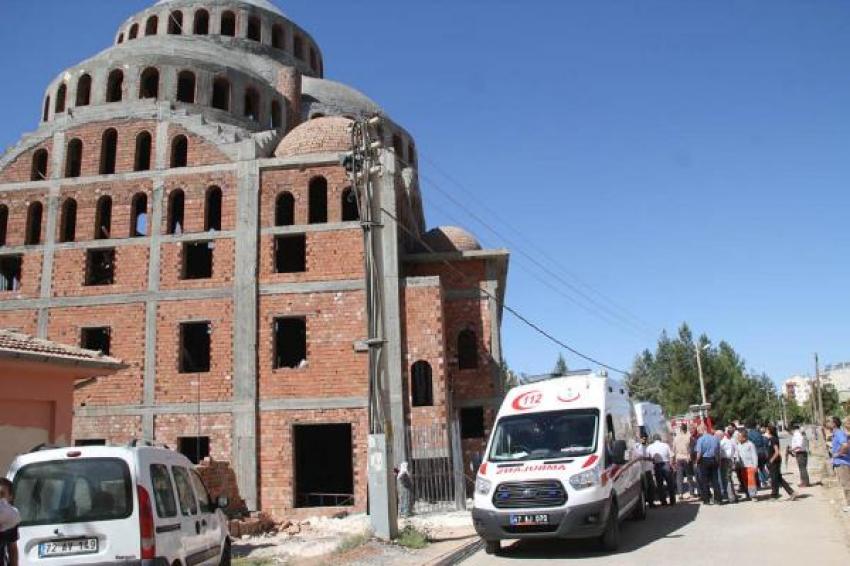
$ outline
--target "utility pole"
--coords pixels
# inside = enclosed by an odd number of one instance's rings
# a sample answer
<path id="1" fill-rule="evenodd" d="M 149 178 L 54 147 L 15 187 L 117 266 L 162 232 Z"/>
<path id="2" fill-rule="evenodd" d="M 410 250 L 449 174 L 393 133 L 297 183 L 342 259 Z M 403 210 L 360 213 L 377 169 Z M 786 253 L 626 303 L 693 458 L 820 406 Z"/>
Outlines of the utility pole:
<path id="1" fill-rule="evenodd" d="M 695 343 L 696 349 L 696 358 L 700 385 L 702 402 L 703 405 L 707 405 L 707 399 L 704 378 L 702 365 L 701 360 L 701 352 L 703 348 L 697 343 Z"/>
<path id="2" fill-rule="evenodd" d="M 825 420 L 825 416 L 823 406 L 823 401 L 819 367 L 819 357 L 817 353 L 814 354 L 815 364 L 816 401 L 817 407 L 817 418 L 818 422 L 814 424 L 821 425 Z"/>
<path id="3" fill-rule="evenodd" d="M 351 152 L 342 157 L 342 164 L 348 172 L 357 201 L 361 226 L 364 233 L 364 264 L 368 335 L 366 342 L 368 350 L 368 421 L 369 425 L 367 470 L 368 480 L 369 513 L 373 531 L 377 537 L 387 541 L 396 538 L 398 533 L 396 484 L 393 469 L 393 440 L 392 427 L 388 419 L 388 372 L 386 358 L 386 324 L 382 297 L 383 263 L 380 259 L 381 249 L 376 233 L 382 226 L 380 219 L 380 204 L 374 197 L 374 178 L 381 175 L 380 155 L 381 141 L 374 133 L 381 124 L 378 116 L 365 120 L 358 120 L 351 125 Z"/>

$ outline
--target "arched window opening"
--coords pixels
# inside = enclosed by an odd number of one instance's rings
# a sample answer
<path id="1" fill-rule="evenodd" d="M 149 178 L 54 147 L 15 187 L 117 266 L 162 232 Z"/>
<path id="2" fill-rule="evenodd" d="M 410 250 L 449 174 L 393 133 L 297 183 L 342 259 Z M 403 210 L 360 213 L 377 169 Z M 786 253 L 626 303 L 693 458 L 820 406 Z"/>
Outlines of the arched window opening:
<path id="1" fill-rule="evenodd" d="M 396 155 L 396 158 L 403 161 L 404 159 L 404 146 L 402 138 L 398 135 L 393 135 L 393 148 Z"/>
<path id="2" fill-rule="evenodd" d="M 207 190 L 205 200 L 205 208 L 204 231 L 221 231 L 222 221 L 222 192 L 220 188 L 216 186 L 212 186 Z"/>
<path id="3" fill-rule="evenodd" d="M 294 197 L 290 192 L 284 191 L 279 194 L 276 198 L 275 205 L 275 226 L 290 226 L 294 224 Z"/>
<path id="4" fill-rule="evenodd" d="M 205 10 L 201 9 L 196 11 L 194 16 L 194 20 L 193 33 L 196 35 L 207 35 L 209 32 L 209 13 Z"/>
<path id="5" fill-rule="evenodd" d="M 156 15 L 152 15 L 147 19 L 145 29 L 145 35 L 148 36 L 156 35 L 158 31 L 158 18 Z"/>
<path id="6" fill-rule="evenodd" d="M 43 121 L 48 121 L 49 117 L 50 108 L 51 100 L 50 96 L 46 96 L 43 109 Z"/>
<path id="7" fill-rule="evenodd" d="M 8 220 L 8 208 L 6 205 L 0 204 L 0 247 L 6 245 L 7 234 Z"/>
<path id="8" fill-rule="evenodd" d="M 131 203 L 130 237 L 142 237 L 148 235 L 147 195 L 144 193 L 138 193 L 133 196 Z"/>
<path id="9" fill-rule="evenodd" d="M 294 53 L 295 57 L 301 60 L 304 60 L 304 41 L 302 37 L 296 35 L 294 38 Z"/>
<path id="10" fill-rule="evenodd" d="M 135 22 L 131 27 L 129 32 L 128 37 L 129 40 L 133 40 L 137 38 L 138 37 L 139 25 Z"/>
<path id="11" fill-rule="evenodd" d="M 75 105 L 78 107 L 86 106 L 90 105 L 92 79 L 89 74 L 84 74 L 79 79 L 77 85 Z"/>
<path id="12" fill-rule="evenodd" d="M 190 71 L 181 71 L 178 75 L 177 98 L 178 102 L 195 103 L 196 78 L 194 73 Z"/>
<path id="13" fill-rule="evenodd" d="M 407 153 L 408 163 L 411 165 L 415 165 L 416 161 L 415 154 L 415 149 L 413 145 L 409 144 L 407 149 Z"/>
<path id="14" fill-rule="evenodd" d="M 220 34 L 223 36 L 227 36 L 234 37 L 236 34 L 236 17 L 234 13 L 230 11 L 224 11 L 221 16 L 221 29 Z"/>
<path id="15" fill-rule="evenodd" d="M 49 155 L 47 150 L 42 148 L 36 151 L 33 155 L 31 174 L 31 181 L 38 181 L 47 179 L 48 159 Z"/>
<path id="16" fill-rule="evenodd" d="M 137 135 L 136 140 L 134 164 L 134 171 L 145 171 L 150 170 L 151 165 L 152 147 L 152 137 L 150 133 L 145 130 Z"/>
<path id="17" fill-rule="evenodd" d="M 270 124 L 272 129 L 278 129 L 282 127 L 282 110 L 280 102 L 275 100 L 271 102 L 270 119 Z"/>
<path id="18" fill-rule="evenodd" d="M 316 177 L 310 181 L 309 188 L 309 223 L 323 223 L 327 222 L 327 180 L 323 177 Z"/>
<path id="19" fill-rule="evenodd" d="M 63 202 L 61 211 L 60 226 L 60 242 L 66 243 L 67 242 L 75 242 L 76 230 L 77 204 L 76 200 L 72 198 L 68 198 Z"/>
<path id="20" fill-rule="evenodd" d="M 175 137 L 172 141 L 170 166 L 173 168 L 186 167 L 188 163 L 188 141 L 186 136 L 180 135 Z"/>
<path id="21" fill-rule="evenodd" d="M 214 80 L 213 86 L 212 107 L 220 110 L 229 111 L 230 109 L 230 83 L 226 78 L 220 77 Z"/>
<path id="22" fill-rule="evenodd" d="M 285 32 L 283 26 L 277 24 L 272 27 L 272 47 L 278 49 L 285 50 Z"/>
<path id="23" fill-rule="evenodd" d="M 114 174 L 116 169 L 117 153 L 117 147 L 118 135 L 117 130 L 110 128 L 103 132 L 102 138 L 99 174 L 104 175 Z"/>
<path id="24" fill-rule="evenodd" d="M 141 99 L 158 98 L 159 86 L 160 78 L 158 68 L 150 67 L 144 70 L 141 75 L 140 80 L 139 98 Z"/>
<path id="25" fill-rule="evenodd" d="M 468 329 L 461 331 L 458 335 L 457 343 L 458 355 L 458 368 L 462 370 L 465 369 L 476 369 L 478 366 L 478 351 L 477 338 L 474 331 Z"/>
<path id="26" fill-rule="evenodd" d="M 67 86 L 63 83 L 58 87 L 55 104 L 55 114 L 63 113 L 65 111 L 65 107 L 67 90 Z"/>
<path id="27" fill-rule="evenodd" d="M 183 233 L 184 219 L 184 205 L 185 199 L 184 192 L 180 189 L 175 189 L 169 196 L 167 218 L 167 234 L 179 235 Z"/>
<path id="28" fill-rule="evenodd" d="M 357 200 L 354 190 L 350 187 L 348 187 L 342 192 L 341 203 L 341 219 L 343 222 L 350 221 L 359 221 L 359 212 Z"/>
<path id="29" fill-rule="evenodd" d="M 115 69 L 109 74 L 107 84 L 106 102 L 108 103 L 121 101 L 123 97 L 123 88 L 124 76 L 123 71 L 119 69 Z"/>
<path id="30" fill-rule="evenodd" d="M 81 174 L 83 144 L 81 140 L 76 138 L 69 141 L 66 152 L 65 177 L 72 178 L 79 177 Z"/>
<path id="31" fill-rule="evenodd" d="M 183 13 L 180 11 L 174 11 L 169 14 L 168 30 L 168 34 L 175 35 L 181 35 L 183 32 Z"/>
<path id="32" fill-rule="evenodd" d="M 250 120 L 257 121 L 259 117 L 260 94 L 253 88 L 249 87 L 245 90 L 244 101 L 244 111 L 243 115 Z"/>
<path id="33" fill-rule="evenodd" d="M 256 16 L 249 17 L 246 34 L 247 39 L 259 42 L 261 42 L 262 38 L 262 32 L 261 19 Z"/>
<path id="34" fill-rule="evenodd" d="M 122 44 L 124 41 L 124 33 L 122 32 L 120 33 L 119 34 L 117 40 L 117 44 Z"/>
<path id="35" fill-rule="evenodd" d="M 112 204 L 111 196 L 105 195 L 99 198 L 96 205 L 95 224 L 95 228 L 94 239 L 107 239 L 111 238 Z"/>
<path id="36" fill-rule="evenodd" d="M 325 117 L 326 116 L 322 113 L 315 113 L 311 115 L 309 119 L 311 120 Z"/>
<path id="37" fill-rule="evenodd" d="M 317 55 L 315 50 L 312 46 L 310 49 L 310 66 L 313 71 L 317 71 L 318 69 L 318 64 Z"/>
<path id="38" fill-rule="evenodd" d="M 413 364 L 411 368 L 411 394 L 412 406 L 416 407 L 433 406 L 433 391 L 432 370 L 431 366 L 428 362 L 420 360 Z"/>
<path id="39" fill-rule="evenodd" d="M 41 240 L 41 231 L 43 208 L 41 202 L 35 201 L 30 204 L 27 211 L 27 216 L 25 236 L 25 245 L 38 245 Z"/>

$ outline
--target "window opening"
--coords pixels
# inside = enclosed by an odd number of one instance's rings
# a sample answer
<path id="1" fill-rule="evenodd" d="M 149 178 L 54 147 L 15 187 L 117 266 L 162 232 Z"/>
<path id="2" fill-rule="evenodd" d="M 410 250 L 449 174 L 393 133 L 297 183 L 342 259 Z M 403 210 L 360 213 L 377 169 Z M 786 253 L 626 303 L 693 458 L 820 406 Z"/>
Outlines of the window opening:
<path id="1" fill-rule="evenodd" d="M 158 17 L 155 15 L 151 15 L 146 22 L 145 31 L 146 36 L 156 35 L 158 31 Z"/>
<path id="2" fill-rule="evenodd" d="M 63 83 L 58 87 L 55 104 L 55 114 L 63 113 L 65 110 L 65 106 L 67 90 L 67 86 Z"/>
<path id="3" fill-rule="evenodd" d="M 168 29 L 168 34 L 179 35 L 183 33 L 183 13 L 180 11 L 175 11 L 170 14 L 169 18 Z"/>
<path id="4" fill-rule="evenodd" d="M 91 90 L 92 80 L 90 75 L 84 74 L 79 79 L 77 85 L 75 105 L 79 107 L 90 105 Z"/>
<path id="5" fill-rule="evenodd" d="M 177 168 L 186 167 L 188 160 L 188 141 L 186 136 L 180 135 L 172 139 L 171 158 L 171 168 Z"/>
<path id="6" fill-rule="evenodd" d="M 407 155 L 409 164 L 414 166 L 416 161 L 415 156 L 415 150 L 413 145 L 408 145 L 408 153 Z"/>
<path id="7" fill-rule="evenodd" d="M 139 99 L 157 99 L 159 90 L 159 72 L 157 68 L 149 67 L 142 72 L 140 79 Z"/>
<path id="8" fill-rule="evenodd" d="M 257 121 L 259 117 L 259 110 L 260 100 L 259 93 L 253 88 L 250 87 L 246 89 L 244 97 L 244 116 L 253 121 Z"/>
<path id="9" fill-rule="evenodd" d="M 225 78 L 220 77 L 215 79 L 213 86 L 212 106 L 217 109 L 226 111 L 230 111 L 230 82 Z"/>
<path id="10" fill-rule="evenodd" d="M 474 369 L 478 367 L 478 362 L 477 339 L 475 332 L 471 330 L 464 330 L 459 333 L 457 342 L 458 346 L 458 365 L 459 369 Z"/>
<path id="11" fill-rule="evenodd" d="M 21 286 L 22 266 L 22 256 L 0 256 L 0 291 L 4 292 L 20 290 Z"/>
<path id="12" fill-rule="evenodd" d="M 179 368 L 180 373 L 205 373 L 210 371 L 210 343 L 211 327 L 209 322 L 192 322 L 180 324 L 180 345 Z"/>
<path id="13" fill-rule="evenodd" d="M 133 198 L 131 204 L 131 214 L 130 237 L 142 237 L 148 235 L 147 195 L 144 193 L 137 193 Z"/>
<path id="14" fill-rule="evenodd" d="M 470 407 L 460 409 L 460 418 L 461 438 L 465 439 L 480 438 L 485 438 L 484 415 L 484 411 L 483 407 Z"/>
<path id="15" fill-rule="evenodd" d="M 309 190 L 309 223 L 323 223 L 327 222 L 327 180 L 323 177 L 316 177 L 310 181 Z"/>
<path id="16" fill-rule="evenodd" d="M 44 103 L 43 112 L 43 121 L 47 122 L 49 118 L 50 106 L 51 100 L 49 95 L 45 99 Z"/>
<path id="17" fill-rule="evenodd" d="M 352 433 L 352 424 L 324 424 L 320 425 L 297 425 L 293 427 L 294 438 L 296 507 L 325 507 L 350 506 L 354 504 Z"/>
<path id="18" fill-rule="evenodd" d="M 295 57 L 301 60 L 304 60 L 304 40 L 300 36 L 296 35 L 294 38 L 294 53 Z"/>
<path id="19" fill-rule="evenodd" d="M 253 16 L 248 19 L 247 34 L 246 32 L 247 39 L 259 42 L 261 42 L 262 38 L 262 32 L 261 21 L 259 17 Z"/>
<path id="20" fill-rule="evenodd" d="M 119 69 L 115 69 L 110 74 L 108 78 L 106 101 L 108 103 L 121 101 L 123 97 L 123 81 L 124 77 L 123 72 Z"/>
<path id="21" fill-rule="evenodd" d="M 230 11 L 224 11 L 221 16 L 221 30 L 220 34 L 224 36 L 228 36 L 233 37 L 236 35 L 236 18 L 234 13 Z"/>
<path id="22" fill-rule="evenodd" d="M 298 234 L 296 235 L 283 235 L 275 237 L 275 265 L 276 273 L 298 273 L 306 271 L 306 234 Z"/>
<path id="23" fill-rule="evenodd" d="M 289 226 L 294 224 L 294 197 L 289 191 L 283 191 L 277 197 L 275 203 L 275 226 Z"/>
<path id="24" fill-rule="evenodd" d="M 342 192 L 341 203 L 341 219 L 343 222 L 350 221 L 359 221 L 359 210 L 356 195 L 352 188 L 348 187 Z"/>
<path id="25" fill-rule="evenodd" d="M 193 31 L 195 35 L 207 35 L 209 32 L 209 13 L 205 10 L 199 10 L 195 12 L 194 21 L 194 27 Z"/>
<path id="26" fill-rule="evenodd" d="M 271 110 L 270 114 L 271 124 L 270 124 L 272 129 L 277 129 L 281 128 L 282 124 L 282 113 L 281 106 L 279 102 L 275 100 L 271 104 Z"/>
<path id="27" fill-rule="evenodd" d="M 187 280 L 208 279 L 212 277 L 213 259 L 213 251 L 214 243 L 205 241 L 203 242 L 188 242 L 183 244 L 183 254 L 182 279 Z"/>
<path id="28" fill-rule="evenodd" d="M 188 458 L 192 463 L 196 465 L 209 456 L 210 440 L 208 436 L 190 436 L 188 437 L 178 437 L 178 451 Z"/>
<path id="29" fill-rule="evenodd" d="M 433 393 L 432 370 L 431 365 L 426 361 L 420 360 L 413 364 L 411 370 L 411 378 L 412 404 L 414 407 L 433 406 Z"/>
<path id="30" fill-rule="evenodd" d="M 219 187 L 213 186 L 208 189 L 206 194 L 205 211 L 205 231 L 221 231 L 222 219 L 222 192 Z"/>
<path id="31" fill-rule="evenodd" d="M 105 286 L 114 284 L 115 250 L 111 249 L 88 250 L 86 257 L 86 275 L 85 286 Z"/>
<path id="32" fill-rule="evenodd" d="M 112 205 L 112 200 L 110 196 L 105 195 L 100 197 L 96 204 L 95 227 L 94 239 L 109 239 L 111 235 Z"/>
<path id="33" fill-rule="evenodd" d="M 67 198 L 63 203 L 62 208 L 60 226 L 60 242 L 66 243 L 75 241 L 77 208 L 77 203 L 75 199 L 71 198 Z"/>
<path id="34" fill-rule="evenodd" d="M 5 246 L 6 244 L 8 223 L 8 208 L 5 204 L 0 204 L 0 246 Z"/>
<path id="35" fill-rule="evenodd" d="M 117 40 L 117 44 L 121 45 L 124 41 L 124 34 L 125 33 L 121 32 L 118 37 Z"/>
<path id="36" fill-rule="evenodd" d="M 183 190 L 175 189 L 169 196 L 167 223 L 167 234 L 180 235 L 183 233 L 184 218 L 184 210 L 185 196 Z"/>
<path id="37" fill-rule="evenodd" d="M 47 149 L 38 149 L 33 155 L 31 176 L 31 180 L 36 181 L 45 180 L 47 179 L 48 157 L 49 155 Z"/>
<path id="38" fill-rule="evenodd" d="M 306 320 L 302 318 L 275 318 L 274 323 L 274 365 L 274 369 L 287 368 L 295 369 L 304 367 L 307 363 Z"/>
<path id="39" fill-rule="evenodd" d="M 404 147 L 402 139 L 399 135 L 393 135 L 393 148 L 397 158 L 398 159 L 404 161 Z"/>
<path id="40" fill-rule="evenodd" d="M 194 103 L 195 101 L 196 79 L 195 74 L 190 71 L 183 71 L 178 74 L 177 101 L 188 103 Z"/>
<path id="41" fill-rule="evenodd" d="M 94 351 L 98 351 L 105 355 L 110 355 L 111 337 L 111 328 L 107 327 L 97 327 L 93 328 L 81 328 L 81 348 Z"/>
<path id="42" fill-rule="evenodd" d="M 131 40 L 135 39 L 138 37 L 139 25 L 135 23 L 131 26 L 128 37 L 130 41 Z"/>
<path id="43" fill-rule="evenodd" d="M 40 201 L 35 201 L 28 206 L 25 239 L 25 245 L 39 245 L 41 238 L 41 230 L 43 210 L 43 206 Z"/>
<path id="44" fill-rule="evenodd" d="M 150 133 L 146 131 L 143 131 L 138 134 L 136 138 L 135 157 L 134 162 L 134 171 L 143 171 L 150 170 L 151 166 L 152 146 L 152 137 Z"/>
<path id="45" fill-rule="evenodd" d="M 66 155 L 66 165 L 65 176 L 69 178 L 79 177 L 81 174 L 82 156 L 83 146 L 82 141 L 78 139 L 73 139 L 68 143 Z"/>
<path id="46" fill-rule="evenodd" d="M 102 137 L 100 167 L 99 173 L 103 175 L 114 174 L 116 169 L 117 153 L 117 147 L 118 135 L 117 130 L 111 128 L 104 131 Z"/>
<path id="47" fill-rule="evenodd" d="M 272 27 L 272 47 L 281 50 L 285 49 L 285 33 L 284 29 L 281 25 L 277 24 Z"/>
<path id="48" fill-rule="evenodd" d="M 310 47 L 310 66 L 313 71 L 317 71 L 318 67 L 317 56 L 314 48 Z"/>

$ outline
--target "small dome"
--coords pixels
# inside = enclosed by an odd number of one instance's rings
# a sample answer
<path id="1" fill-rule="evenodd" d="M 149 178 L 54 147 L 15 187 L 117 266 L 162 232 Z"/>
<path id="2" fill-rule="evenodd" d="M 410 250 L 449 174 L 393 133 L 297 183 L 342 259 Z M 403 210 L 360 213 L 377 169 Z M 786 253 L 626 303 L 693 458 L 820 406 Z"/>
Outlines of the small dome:
<path id="1" fill-rule="evenodd" d="M 335 81 L 303 76 L 302 91 L 305 105 L 312 112 L 318 112 L 331 115 L 343 115 L 347 114 L 363 116 L 369 116 L 383 113 L 382 109 L 371 99 L 359 91 L 347 85 Z"/>
<path id="2" fill-rule="evenodd" d="M 481 245 L 474 236 L 467 231 L 461 228 L 453 226 L 442 226 L 430 230 L 422 238 L 425 244 L 435 252 L 457 252 L 481 250 Z M 429 252 L 428 247 L 422 251 Z"/>
<path id="3" fill-rule="evenodd" d="M 255 6 L 285 17 L 285 15 L 274 3 L 269 0 L 239 0 L 239 2 Z M 168 4 L 176 0 L 159 0 L 156 5 Z"/>
<path id="4" fill-rule="evenodd" d="M 275 152 L 276 157 L 295 157 L 315 153 L 351 151 L 351 120 L 343 117 L 323 117 L 307 121 L 294 129 L 280 142 Z"/>

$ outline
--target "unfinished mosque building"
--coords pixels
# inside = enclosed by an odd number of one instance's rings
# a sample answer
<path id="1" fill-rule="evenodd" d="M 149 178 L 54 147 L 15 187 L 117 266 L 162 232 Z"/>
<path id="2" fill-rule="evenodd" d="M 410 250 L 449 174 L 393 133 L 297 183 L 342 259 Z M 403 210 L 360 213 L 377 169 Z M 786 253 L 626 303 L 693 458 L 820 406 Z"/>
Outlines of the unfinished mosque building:
<path id="1" fill-rule="evenodd" d="M 503 393 L 500 374 L 500 328 L 508 260 L 506 250 L 486 250 L 465 230 L 451 226 L 426 230 L 414 139 L 371 100 L 353 88 L 324 78 L 324 58 L 317 42 L 268 0 L 162 0 L 122 24 L 111 47 L 58 75 L 45 90 L 39 126 L 0 157 L 0 327 L 102 352 L 123 360 L 129 367 L 112 376 L 78 384 L 75 393 L 74 442 L 78 444 L 122 444 L 136 438 L 164 443 L 190 456 L 230 462 L 248 507 L 279 515 L 344 508 L 366 510 L 367 369 L 364 246 L 357 205 L 339 155 L 351 149 L 351 120 L 381 115 L 382 174 L 375 179 L 377 205 L 395 213 L 382 216 L 382 260 L 386 267 L 385 305 L 391 417 L 396 436 L 395 460 L 452 464 L 452 436 L 466 474 L 482 449 Z M 421 446 L 416 430 L 431 427 L 443 431 Z"/>

